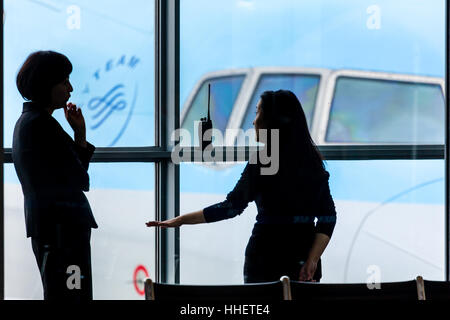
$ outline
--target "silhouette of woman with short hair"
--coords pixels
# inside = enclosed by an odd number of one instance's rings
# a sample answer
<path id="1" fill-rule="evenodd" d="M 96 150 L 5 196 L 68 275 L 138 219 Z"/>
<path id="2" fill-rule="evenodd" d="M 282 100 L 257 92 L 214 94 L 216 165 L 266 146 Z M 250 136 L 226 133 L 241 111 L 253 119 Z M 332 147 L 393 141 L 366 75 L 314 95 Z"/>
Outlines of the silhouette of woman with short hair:
<path id="1" fill-rule="evenodd" d="M 310 135 L 305 115 L 301 105 L 294 93 L 284 90 L 263 92 L 258 103 L 254 123 L 257 141 L 265 143 L 267 151 L 272 150 L 270 144 L 279 143 L 279 167 L 277 173 L 270 175 L 261 174 L 262 165 L 260 161 L 249 161 L 234 189 L 226 196 L 226 200 L 198 211 L 180 216 L 163 222 L 154 221 L 148 222 L 146 226 L 177 227 L 185 224 L 210 223 L 234 217 L 242 213 L 250 201 L 255 201 L 258 211 L 255 224 L 245 252 L 244 279 L 245 283 L 276 281 L 283 275 L 289 276 L 291 280 L 310 281 L 319 281 L 321 277 L 321 263 L 320 258 L 332 235 L 336 221 L 336 213 L 328 182 L 329 174 L 324 168 L 323 159 Z M 261 130 L 279 130 L 279 141 L 271 141 L 271 134 L 267 133 L 268 141 L 261 141 L 260 136 Z"/>
<path id="2" fill-rule="evenodd" d="M 26 101 L 23 105 L 23 111 L 15 126 L 13 137 L 12 156 L 15 168 L 23 190 L 26 228 L 27 237 L 31 237 L 32 247 L 41 275 L 45 299 L 92 300 L 92 281 L 90 243 L 91 228 L 98 228 L 84 192 L 89 190 L 89 176 L 87 172 L 95 147 L 86 141 L 86 129 L 82 111 L 73 104 L 67 102 L 73 89 L 68 77 L 72 71 L 72 64 L 66 56 L 52 51 L 40 51 L 30 54 L 18 72 L 16 81 L 19 92 Z M 74 141 L 51 115 L 57 109 L 63 109 L 66 118 L 74 132 Z"/>

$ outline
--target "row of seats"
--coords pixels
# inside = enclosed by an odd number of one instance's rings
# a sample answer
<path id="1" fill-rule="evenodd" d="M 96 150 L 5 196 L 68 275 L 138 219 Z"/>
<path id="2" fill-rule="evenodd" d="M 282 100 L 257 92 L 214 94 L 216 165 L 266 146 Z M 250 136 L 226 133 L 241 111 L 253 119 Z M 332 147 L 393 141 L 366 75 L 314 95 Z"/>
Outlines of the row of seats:
<path id="1" fill-rule="evenodd" d="M 185 285 L 157 283 L 148 278 L 145 281 L 145 300 L 195 301 L 248 300 L 272 301 L 285 300 L 446 300 L 450 300 L 450 282 L 440 281 L 428 281 L 419 276 L 414 280 L 399 282 L 390 282 L 374 284 L 355 283 L 351 284 L 331 284 L 291 281 L 287 276 L 283 276 L 279 281 L 260 283 L 236 285 Z"/>

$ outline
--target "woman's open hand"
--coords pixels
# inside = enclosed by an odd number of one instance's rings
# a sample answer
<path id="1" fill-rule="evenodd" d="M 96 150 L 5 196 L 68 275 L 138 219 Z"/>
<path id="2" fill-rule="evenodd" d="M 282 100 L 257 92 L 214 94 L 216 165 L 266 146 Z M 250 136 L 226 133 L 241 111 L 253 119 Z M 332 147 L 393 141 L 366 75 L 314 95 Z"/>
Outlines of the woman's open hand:
<path id="1" fill-rule="evenodd" d="M 164 228 L 175 227 L 179 227 L 182 225 L 193 224 L 204 223 L 206 222 L 204 218 L 203 211 L 204 210 L 200 210 L 195 212 L 194 212 L 175 217 L 175 218 L 164 221 L 150 221 L 146 223 L 147 227 L 160 227 Z"/>
<path id="2" fill-rule="evenodd" d="M 146 226 L 149 227 L 160 227 L 165 228 L 174 227 L 178 227 L 182 225 L 181 219 L 178 217 L 175 218 L 163 221 L 150 221 L 146 223 Z"/>

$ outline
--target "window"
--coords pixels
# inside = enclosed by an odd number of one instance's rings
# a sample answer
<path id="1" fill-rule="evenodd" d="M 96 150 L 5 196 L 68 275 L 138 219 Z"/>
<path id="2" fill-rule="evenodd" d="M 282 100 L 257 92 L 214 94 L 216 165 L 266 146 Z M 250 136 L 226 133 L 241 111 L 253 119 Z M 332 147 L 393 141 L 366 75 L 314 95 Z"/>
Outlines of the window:
<path id="1" fill-rule="evenodd" d="M 125 1 L 119 0 L 98 1 L 78 0 L 6 0 L 3 1 L 4 17 L 3 41 L 4 45 L 3 79 L 4 105 L 3 114 L 4 147 L 11 147 L 14 126 L 22 111 L 23 99 L 18 92 L 15 81 L 18 70 L 29 54 L 39 50 L 52 50 L 65 54 L 73 64 L 70 80 L 73 88 L 70 101 L 81 107 L 86 123 L 88 141 L 95 145 L 97 154 L 104 147 L 112 147 L 111 152 L 102 159 L 103 163 L 91 163 L 89 170 L 91 190 L 86 193 L 100 228 L 92 231 L 91 243 L 94 299 L 143 299 L 143 279 L 147 276 L 155 277 L 155 232 L 145 227 L 145 221 L 155 219 L 155 164 L 136 162 L 138 156 L 131 154 L 132 162 L 117 163 L 114 152 L 118 152 L 116 147 L 147 147 L 155 145 L 155 86 L 154 81 L 155 67 L 155 0 L 139 0 Z M 5 230 L 5 298 L 10 299 L 38 299 L 42 297 L 42 286 L 30 242 L 26 237 L 23 208 L 23 194 L 13 166 L 8 163 L 5 167 L 4 190 L 5 208 L 4 212 Z M 53 115 L 68 133 L 73 137 L 73 131 L 66 121 L 62 110 L 55 110 Z"/>
<path id="2" fill-rule="evenodd" d="M 353 143 L 373 143 L 434 144 L 444 144 L 444 118 L 445 104 L 441 86 L 437 84 L 427 84 L 423 83 L 365 79 L 361 78 L 339 77 L 336 83 L 334 96 L 332 102 L 326 140 L 328 142 Z"/>
<path id="3" fill-rule="evenodd" d="M 224 134 L 232 111 L 241 88 L 245 75 L 233 76 L 214 78 L 203 82 L 200 88 L 196 94 L 191 104 L 188 108 L 187 114 L 184 119 L 181 127 L 190 131 L 191 137 L 197 137 L 198 130 L 196 126 L 194 129 L 195 121 L 200 121 L 200 119 L 207 116 L 208 96 L 208 84 L 211 84 L 210 95 L 210 114 L 213 126 Z"/>
<path id="4" fill-rule="evenodd" d="M 91 163 L 89 170 L 91 184 L 90 191 L 86 193 L 99 228 L 92 230 L 91 241 L 91 251 L 94 299 L 141 299 L 143 295 L 143 281 L 145 277 L 155 277 L 155 230 L 146 228 L 144 222 L 155 219 L 154 208 L 154 164 L 140 163 Z M 6 164 L 5 169 L 5 269 L 5 291 L 7 299 L 42 299 L 42 285 L 29 238 L 26 238 L 23 204 L 23 195 L 19 182 L 12 164 Z"/>
<path id="5" fill-rule="evenodd" d="M 256 106 L 263 92 L 269 90 L 275 91 L 280 89 L 292 91 L 300 101 L 306 116 L 309 127 L 311 128 L 311 123 L 316 102 L 318 89 L 320 78 L 321 77 L 313 75 L 279 74 L 274 75 L 263 75 L 259 81 L 258 85 L 252 96 L 243 122 L 241 128 L 247 130 L 253 127 L 253 122 L 255 115 Z"/>
<path id="6" fill-rule="evenodd" d="M 94 299 L 142 299 L 142 279 L 148 275 L 157 281 L 202 284 L 234 284 L 243 282 L 244 250 L 255 222 L 256 206 L 251 202 L 241 215 L 218 223 L 159 231 L 146 229 L 142 223 L 148 219 L 168 218 L 200 209 L 223 200 L 238 180 L 245 164 L 233 163 L 217 166 L 183 162 L 178 166 L 171 162 L 170 150 L 155 145 L 155 119 L 158 141 L 169 146 L 170 132 L 180 117 L 182 126 L 198 139 L 194 122 L 206 116 L 208 84 L 211 83 L 211 114 L 214 127 L 222 131 L 228 128 L 251 128 L 258 96 L 265 90 L 289 89 L 295 92 L 304 107 L 313 140 L 340 146 L 320 146 L 328 160 L 325 166 L 330 173 L 330 188 L 339 214 L 335 232 L 322 258 L 323 282 L 409 281 L 419 274 L 428 280 L 448 280 L 448 221 L 445 182 L 447 162 L 439 152 L 416 159 L 415 148 L 427 151 L 419 144 L 444 144 L 445 101 L 440 84 L 445 75 L 446 1 L 428 2 L 397 0 L 370 4 L 355 0 L 329 2 L 285 0 L 238 0 L 217 1 L 205 0 L 98 0 L 4 0 L 4 126 L 5 159 L 9 157 L 14 123 L 20 114 L 22 101 L 13 81 L 20 65 L 30 52 L 44 48 L 66 53 L 75 67 L 70 79 L 74 86 L 73 101 L 83 107 L 90 141 L 99 148 L 90 170 L 92 189 L 87 195 L 100 226 L 93 234 L 92 248 L 94 279 Z M 12 164 L 4 164 L 4 186 L 5 256 L 5 292 L 7 298 L 36 298 L 41 294 L 39 277 L 29 241 L 25 238 L 21 192 Z M 333 73 L 344 70 L 379 72 L 407 76 L 401 81 L 344 76 L 339 77 L 331 91 L 321 90 Z M 405 150 L 389 144 L 406 144 L 412 146 L 406 160 L 387 160 Z M 408 81 L 408 75 L 437 79 L 435 83 Z M 327 70 L 319 75 L 300 73 L 305 68 Z M 55 112 L 55 117 L 71 133 L 61 113 Z M 155 90 L 158 103 L 154 112 Z M 164 81 L 155 86 L 154 78 Z M 158 66 L 155 78 L 155 56 Z"/>
<path id="7" fill-rule="evenodd" d="M 254 203 L 250 203 L 248 207 L 240 216 L 220 222 L 203 225 L 193 225 L 180 228 L 180 282 L 186 284 L 217 284 L 242 283 L 243 276 L 242 272 L 245 248 L 249 239 L 256 216 L 256 207 Z M 245 163 L 239 163 L 222 170 L 214 170 L 204 166 L 192 163 L 181 163 L 180 168 L 180 213 L 193 212 L 224 200 L 228 192 L 232 190 L 242 171 L 245 167 Z"/>
<path id="8" fill-rule="evenodd" d="M 341 283 L 391 282 L 412 280 L 419 275 L 426 279 L 441 280 L 445 279 L 445 198 L 444 187 L 445 165 L 444 160 L 411 160 L 373 160 L 353 161 L 339 160 L 327 161 L 327 169 L 330 173 L 330 188 L 335 202 L 337 214 L 337 223 L 333 235 L 322 259 L 323 273 L 322 282 Z"/>
<path id="9" fill-rule="evenodd" d="M 257 102 L 262 91 L 284 89 L 293 91 L 302 103 L 313 141 L 325 143 L 320 149 L 339 153 L 339 160 L 327 160 L 331 190 L 337 209 L 337 223 L 333 237 L 323 255 L 323 282 L 367 282 L 373 266 L 377 267 L 382 281 L 410 280 L 422 272 L 428 279 L 443 280 L 445 272 L 444 244 L 445 238 L 444 159 L 417 159 L 413 150 L 406 160 L 382 160 L 372 144 L 410 144 L 413 148 L 421 144 L 443 144 L 445 129 L 445 103 L 441 85 L 445 72 L 445 1 L 422 3 L 411 6 L 408 0 L 388 1 L 371 4 L 355 1 L 328 2 L 281 0 L 274 5 L 272 0 L 232 0 L 228 1 L 180 0 L 180 98 L 190 96 L 198 83 L 212 72 L 232 75 L 242 69 L 248 70 L 246 80 L 227 127 L 246 130 L 251 129 Z M 186 227 L 180 230 L 180 283 L 242 283 L 244 252 L 256 216 L 256 205 L 251 203 L 240 216 L 212 224 Z M 185 163 L 180 166 L 180 213 L 187 213 L 224 200 L 237 182 L 244 167 L 243 163 L 228 163 L 222 166 L 211 166 Z M 367 150 L 363 161 L 353 157 L 354 144 L 362 144 L 358 156 Z M 387 159 L 393 158 L 385 150 L 398 150 L 393 146 L 382 150 Z M 374 79 L 368 74 L 382 73 L 384 78 Z M 205 115 L 201 113 L 188 120 L 189 124 Z M 206 277 L 207 269 L 219 271 Z M 341 75 L 330 89 L 336 73 Z M 331 149 L 325 144 L 341 144 Z M 204 92 L 202 106 L 207 106 Z M 307 69 L 322 71 L 301 72 Z"/>
<path id="10" fill-rule="evenodd" d="M 6 0 L 4 4 L 5 11 L 4 22 L 4 90 L 5 94 L 4 127 L 4 147 L 12 147 L 12 134 L 15 122 L 21 114 L 23 100 L 16 88 L 15 78 L 20 67 L 30 53 L 39 50 L 52 50 L 65 54 L 74 65 L 70 80 L 74 89 L 70 101 L 81 107 L 86 121 L 87 137 L 96 147 L 150 146 L 154 144 L 154 1 L 135 0 L 125 3 L 119 0 L 109 1 L 89 1 L 85 0 L 63 1 L 50 0 L 44 1 Z M 56 110 L 54 116 L 68 132 L 72 132 L 65 120 L 62 110 Z"/>

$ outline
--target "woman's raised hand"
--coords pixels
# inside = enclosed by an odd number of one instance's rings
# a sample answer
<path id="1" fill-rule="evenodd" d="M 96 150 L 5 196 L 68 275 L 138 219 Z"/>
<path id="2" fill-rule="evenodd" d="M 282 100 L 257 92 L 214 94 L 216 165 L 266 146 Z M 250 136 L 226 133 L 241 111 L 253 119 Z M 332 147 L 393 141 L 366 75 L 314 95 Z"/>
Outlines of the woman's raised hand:
<path id="1" fill-rule="evenodd" d="M 80 108 L 79 108 L 74 104 L 70 103 L 69 102 L 64 110 L 65 116 L 68 122 L 76 134 L 86 135 L 85 134 L 86 131 L 84 117 L 82 113 Z"/>
<path id="2" fill-rule="evenodd" d="M 86 145 L 86 129 L 84 117 L 80 108 L 75 105 L 71 103 L 68 103 L 64 110 L 65 115 L 66 119 L 74 131 L 75 137 L 75 142 L 84 148 Z"/>

